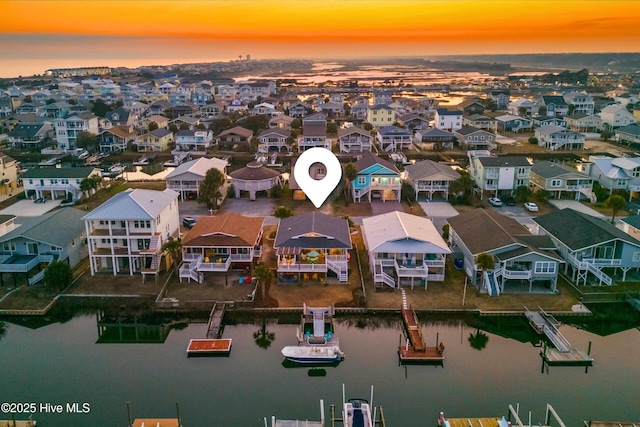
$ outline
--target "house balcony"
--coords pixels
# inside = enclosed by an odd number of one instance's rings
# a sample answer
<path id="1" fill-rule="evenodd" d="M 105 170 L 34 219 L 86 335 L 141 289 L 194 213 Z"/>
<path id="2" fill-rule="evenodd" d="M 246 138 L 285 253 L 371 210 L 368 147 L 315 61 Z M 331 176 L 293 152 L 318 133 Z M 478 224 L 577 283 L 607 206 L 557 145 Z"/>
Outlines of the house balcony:
<path id="1" fill-rule="evenodd" d="M 592 190 L 593 185 L 594 184 L 590 183 L 588 184 L 570 185 L 566 185 L 565 190 L 569 191 Z M 554 188 L 554 190 L 559 190 L 562 188 Z M 640 189 L 640 186 L 637 187 Z"/>
<path id="2" fill-rule="evenodd" d="M 447 191 L 448 189 L 448 184 L 432 184 L 420 183 L 420 182 L 416 185 L 415 190 L 418 191 Z"/>
<path id="3" fill-rule="evenodd" d="M 168 180 L 170 181 L 166 181 L 167 190 L 168 189 L 169 189 L 177 191 L 198 191 L 200 185 L 196 184 L 183 184 L 179 182 Z"/>
<path id="4" fill-rule="evenodd" d="M 489 190 L 491 191 L 499 189 L 497 184 L 486 184 L 484 188 L 484 190 Z"/>
<path id="5" fill-rule="evenodd" d="M 232 262 L 231 256 L 215 256 L 211 257 L 204 257 L 203 261 L 198 264 L 197 269 L 200 272 L 223 272 L 229 270 Z"/>
<path id="6" fill-rule="evenodd" d="M 278 263 L 277 272 L 322 272 L 326 273 L 328 270 L 327 264 L 323 263 L 315 263 L 317 264 L 309 263 Z"/>
<path id="7" fill-rule="evenodd" d="M 0 256 L 0 272 L 6 273 L 7 272 L 28 272 L 40 263 L 51 263 L 54 259 L 54 255 L 47 254 L 33 255 L 4 255 Z"/>
<path id="8" fill-rule="evenodd" d="M 516 270 L 500 269 L 495 271 L 496 275 L 500 275 L 501 274 L 504 278 L 509 279 L 531 279 L 533 276 L 533 272 L 530 270 Z"/>
<path id="9" fill-rule="evenodd" d="M 34 187 L 35 190 L 60 190 L 67 191 L 75 193 L 77 193 L 80 191 L 79 188 L 74 186 L 70 184 L 35 184 Z"/>
<path id="10" fill-rule="evenodd" d="M 497 179 L 499 178 L 499 174 L 496 172 L 487 172 L 485 176 L 486 179 Z"/>
<path id="11" fill-rule="evenodd" d="M 114 228 L 110 229 L 106 228 L 93 228 L 90 233 L 90 236 L 123 236 L 127 235 L 127 230 L 124 228 Z"/>
<path id="12" fill-rule="evenodd" d="M 526 173 L 517 173 L 516 176 L 517 179 L 529 179 L 530 177 L 530 173 L 528 172 L 524 172 Z"/>

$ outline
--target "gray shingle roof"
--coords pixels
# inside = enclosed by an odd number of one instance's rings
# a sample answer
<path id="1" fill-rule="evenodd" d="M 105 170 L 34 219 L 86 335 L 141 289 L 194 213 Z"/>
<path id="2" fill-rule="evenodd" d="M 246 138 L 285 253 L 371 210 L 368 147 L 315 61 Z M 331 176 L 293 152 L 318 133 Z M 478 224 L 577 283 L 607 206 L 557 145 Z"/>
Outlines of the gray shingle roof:
<path id="1" fill-rule="evenodd" d="M 439 174 L 443 174 L 451 178 L 451 180 L 455 180 L 459 178 L 460 174 L 447 165 L 430 160 L 425 160 L 405 167 L 406 172 L 415 180 L 422 179 Z"/>
<path id="2" fill-rule="evenodd" d="M 640 246 L 640 242 L 611 224 L 608 220 L 594 217 L 571 209 L 563 209 L 548 214 L 536 217 L 533 220 L 548 233 L 555 237 L 562 242 L 572 250 L 576 250 L 592 246 L 615 239 L 619 239 Z"/>
<path id="3" fill-rule="evenodd" d="M 478 159 L 483 166 L 493 167 L 518 166 L 531 166 L 531 165 L 525 156 L 489 156 L 487 157 L 478 157 Z"/>
<path id="4" fill-rule="evenodd" d="M 290 247 L 324 249 L 350 249 L 352 246 L 350 236 L 349 226 L 347 220 L 323 214 L 319 212 L 314 211 L 305 214 L 282 219 L 278 228 L 274 245 L 276 247 Z"/>
<path id="5" fill-rule="evenodd" d="M 71 167 L 69 168 L 36 168 L 30 169 L 20 176 L 23 178 L 68 178 L 72 179 L 79 178 L 87 178 L 97 169 L 93 167 Z"/>
<path id="6" fill-rule="evenodd" d="M 85 230 L 85 226 L 81 219 L 85 213 L 83 211 L 69 207 L 52 211 L 38 217 L 18 217 L 15 222 L 20 225 L 8 233 L 0 237 L 0 242 L 12 240 L 21 236 L 29 239 L 51 244 L 62 247 L 67 245 L 72 239 L 79 235 Z"/>
<path id="7" fill-rule="evenodd" d="M 572 174 L 584 176 L 585 180 L 589 178 L 587 175 L 569 166 L 563 164 L 555 163 L 548 161 L 536 161 L 532 166 L 531 172 L 536 174 L 546 179 L 552 178 L 560 176 L 567 174 Z"/>

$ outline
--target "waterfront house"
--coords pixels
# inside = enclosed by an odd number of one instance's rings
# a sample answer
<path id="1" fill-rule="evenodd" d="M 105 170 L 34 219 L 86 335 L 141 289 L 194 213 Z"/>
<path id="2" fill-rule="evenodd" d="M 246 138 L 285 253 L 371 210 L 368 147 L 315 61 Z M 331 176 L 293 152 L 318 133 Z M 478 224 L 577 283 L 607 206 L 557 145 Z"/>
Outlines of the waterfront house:
<path id="1" fill-rule="evenodd" d="M 527 118 L 507 114 L 507 115 L 496 116 L 497 126 L 498 130 L 508 132 L 513 132 L 517 133 L 530 131 L 532 127 L 532 120 Z"/>
<path id="2" fill-rule="evenodd" d="M 139 120 L 137 124 L 137 128 L 140 133 L 148 131 L 150 123 L 154 123 L 159 128 L 168 128 L 169 121 L 167 117 L 160 115 L 152 115 L 152 116 Z"/>
<path id="3" fill-rule="evenodd" d="M 288 111 L 288 116 L 295 118 L 302 118 L 307 115 L 310 110 L 311 110 L 311 106 L 305 103 L 299 102 L 295 102 L 289 106 Z"/>
<path id="4" fill-rule="evenodd" d="M 530 186 L 534 192 L 542 190 L 548 191 L 551 195 L 557 199 L 561 198 L 563 194 L 578 200 L 585 198 L 594 203 L 598 200 L 592 190 L 594 180 L 586 174 L 566 165 L 558 163 L 553 163 L 549 161 L 537 161 L 531 166 Z"/>
<path id="5" fill-rule="evenodd" d="M 88 132 L 97 135 L 99 132 L 99 121 L 97 116 L 89 112 L 84 113 L 72 114 L 61 117 L 57 117 L 54 122 L 55 130 L 55 136 L 59 149 L 70 150 L 75 149 L 77 136 L 83 132 Z"/>
<path id="6" fill-rule="evenodd" d="M 372 106 L 368 106 L 366 122 L 370 123 L 372 125 L 376 128 L 381 127 L 388 126 L 392 125 L 395 121 L 396 116 L 395 111 L 392 107 L 384 104 L 377 104 Z"/>
<path id="7" fill-rule="evenodd" d="M 279 153 L 282 151 L 287 152 L 291 152 L 291 146 L 288 141 L 291 135 L 290 131 L 286 129 L 275 127 L 277 128 L 272 128 L 261 131 L 258 137 L 258 152 L 263 153 L 267 153 L 273 150 Z"/>
<path id="8" fill-rule="evenodd" d="M 373 91 L 373 105 L 387 105 L 393 102 L 392 95 L 393 97 L 393 91 L 391 90 L 378 89 Z"/>
<path id="9" fill-rule="evenodd" d="M 534 109 L 537 109 L 539 116 L 556 117 L 563 117 L 568 115 L 569 106 L 565 100 L 563 96 L 555 95 L 544 95 L 539 98 L 535 104 Z M 541 108 L 544 114 L 540 113 Z"/>
<path id="10" fill-rule="evenodd" d="M 122 127 L 113 127 L 104 130 L 98 134 L 97 139 L 99 146 L 100 152 L 115 152 L 128 150 L 127 149 L 130 143 L 134 142 L 138 134 L 131 128 L 126 129 Z"/>
<path id="11" fill-rule="evenodd" d="M 626 233 L 638 240 L 640 240 L 640 215 L 636 214 L 626 217 L 620 219 L 619 227 Z"/>
<path id="12" fill-rule="evenodd" d="M 119 107 L 115 109 L 106 113 L 105 118 L 107 120 L 111 123 L 112 126 L 122 126 L 126 127 L 135 126 L 137 121 L 137 115 L 133 113 L 129 110 L 123 107 Z"/>
<path id="13" fill-rule="evenodd" d="M 220 115 L 225 107 L 218 104 L 207 104 L 200 107 L 200 116 L 203 120 L 208 119 L 214 118 Z"/>
<path id="14" fill-rule="evenodd" d="M 495 134 L 472 126 L 465 126 L 455 131 L 454 134 L 463 147 L 468 150 L 491 150 L 495 148 Z"/>
<path id="15" fill-rule="evenodd" d="M 2 224 L 0 238 L 0 278 L 5 273 L 12 273 L 15 282 L 16 274 L 23 273 L 26 277 L 29 285 L 35 284 L 44 278 L 44 266 L 56 261 L 66 262 L 72 269 L 87 256 L 87 246 L 85 240 L 85 229 L 81 219 L 85 215 L 83 211 L 72 208 L 61 208 L 36 217 L 16 217 L 12 215 L 0 215 L 0 220 Z"/>
<path id="16" fill-rule="evenodd" d="M 298 138 L 298 151 L 303 152 L 309 148 L 318 147 L 326 148 L 326 149 L 331 150 L 331 139 L 326 137 L 326 116 L 322 113 L 315 113 L 305 116 L 302 120 L 302 136 Z"/>
<path id="17" fill-rule="evenodd" d="M 640 143 L 640 125 L 636 124 L 629 125 L 619 128 L 614 131 L 615 135 L 615 140 L 617 143 L 630 145 Z"/>
<path id="18" fill-rule="evenodd" d="M 169 189 L 162 191 L 139 189 L 130 189 L 115 195 L 82 218 L 85 222 L 91 275 L 102 273 L 115 275 L 120 274 L 132 275 L 136 273 L 157 275 L 162 266 L 161 261 L 163 253 L 162 248 L 163 244 L 171 239 L 179 237 L 180 223 L 178 204 L 179 193 Z"/>
<path id="19" fill-rule="evenodd" d="M 553 151 L 562 150 L 577 150 L 584 148 L 585 138 L 581 133 L 575 132 L 558 125 L 547 125 L 537 128 L 535 131 L 535 136 L 538 140 L 538 145 Z"/>
<path id="20" fill-rule="evenodd" d="M 360 103 L 358 103 L 352 104 L 350 112 L 351 117 L 356 120 L 360 120 L 365 121 L 367 118 L 368 113 L 369 109 L 369 104 L 364 102 Z"/>
<path id="21" fill-rule="evenodd" d="M 362 202 L 364 197 L 364 201 L 370 202 L 375 198 L 383 200 L 401 200 L 401 189 L 402 185 L 399 171 L 394 164 L 370 153 L 364 153 L 362 157 L 354 163 L 357 173 L 356 177 L 351 184 L 352 197 L 355 202 Z"/>
<path id="22" fill-rule="evenodd" d="M 80 187 L 83 180 L 93 176 L 101 176 L 101 169 L 93 167 L 69 167 L 65 168 L 31 168 L 21 175 L 26 197 L 33 198 L 67 199 L 78 200 L 82 195 L 82 191 Z"/>
<path id="23" fill-rule="evenodd" d="M 461 111 L 465 114 L 470 115 L 483 114 L 486 107 L 485 106 L 484 101 L 478 98 L 472 98 L 463 101 L 459 104 L 455 106 L 456 109 Z"/>
<path id="24" fill-rule="evenodd" d="M 569 106 L 568 110 L 572 110 L 572 114 L 576 114 L 593 115 L 595 107 L 595 103 L 593 97 L 586 93 L 573 91 L 563 95 L 565 101 Z"/>
<path id="25" fill-rule="evenodd" d="M 174 141 L 174 133 L 165 128 L 159 128 L 152 131 L 144 133 L 136 138 L 137 152 L 159 152 L 167 150 Z"/>
<path id="26" fill-rule="evenodd" d="M 342 116 L 344 113 L 344 106 L 342 103 L 328 102 L 324 102 L 318 106 L 319 111 L 327 115 L 328 118 L 336 118 Z"/>
<path id="27" fill-rule="evenodd" d="M 535 102 L 524 98 L 523 98 L 510 102 L 507 106 L 507 110 L 510 115 L 516 116 L 529 117 L 533 116 L 534 111 L 537 113 L 538 110 Z"/>
<path id="28" fill-rule="evenodd" d="M 596 181 L 603 187 L 608 189 L 610 194 L 615 190 L 619 189 L 628 191 L 630 194 L 630 198 L 637 198 L 640 193 L 640 157 L 620 157 L 616 158 L 594 155 L 589 157 L 587 162 L 583 163 L 584 172 Z"/>
<path id="29" fill-rule="evenodd" d="M 435 112 L 434 121 L 436 129 L 444 130 L 450 132 L 454 132 L 462 127 L 462 119 L 463 115 L 462 111 L 454 110 L 449 110 L 445 108 L 437 108 Z"/>
<path id="30" fill-rule="evenodd" d="M 338 130 L 338 136 L 339 148 L 341 153 L 364 152 L 371 152 L 372 146 L 372 140 L 373 138 L 370 133 L 359 127 L 354 126 Z"/>
<path id="31" fill-rule="evenodd" d="M 239 144 L 250 143 L 250 140 L 254 133 L 250 130 L 240 126 L 235 126 L 235 127 L 225 130 L 218 135 L 217 140 L 219 145 L 221 149 L 232 149 L 234 145 Z"/>
<path id="32" fill-rule="evenodd" d="M 265 115 L 269 117 L 270 117 L 276 113 L 276 106 L 272 104 L 265 102 L 260 103 L 254 106 L 251 112 L 252 115 Z"/>
<path id="33" fill-rule="evenodd" d="M 191 130 L 198 129 L 198 125 L 200 124 L 200 117 L 197 117 L 189 115 L 184 115 L 170 121 L 170 125 L 172 124 L 176 126 L 180 131 L 185 129 Z"/>
<path id="34" fill-rule="evenodd" d="M 448 200 L 450 182 L 460 178 L 460 174 L 449 166 L 445 164 L 440 163 L 430 160 L 425 160 L 405 167 L 406 175 L 406 180 L 414 189 L 417 201 L 421 192 L 427 192 L 427 200 L 432 200 L 434 193 L 441 193 L 443 198 Z"/>
<path id="35" fill-rule="evenodd" d="M 240 198 L 242 191 L 249 192 L 249 200 L 255 200 L 258 191 L 264 191 L 267 195 L 271 189 L 281 184 L 280 173 L 259 162 L 252 162 L 243 168 L 234 171 L 229 174 L 236 198 Z"/>
<path id="36" fill-rule="evenodd" d="M 213 134 L 210 130 L 195 129 L 193 130 L 179 130 L 175 135 L 176 149 L 180 151 L 190 151 L 204 153 L 211 147 L 214 141 Z"/>
<path id="37" fill-rule="evenodd" d="M 480 114 L 474 114 L 463 118 L 463 126 L 472 126 L 476 128 L 485 130 L 489 132 L 496 133 L 497 129 L 497 121 L 493 118 L 488 117 Z"/>
<path id="38" fill-rule="evenodd" d="M 429 125 L 429 121 L 423 117 L 419 116 L 414 113 L 408 113 L 398 117 L 398 123 L 407 129 L 414 131 L 420 129 L 428 129 Z"/>
<path id="39" fill-rule="evenodd" d="M 19 166 L 19 162 L 7 155 L 0 151 L 0 172 L 2 177 L 0 180 L 0 194 L 8 195 L 12 195 L 13 191 L 18 188 L 17 182 L 17 178 Z"/>
<path id="40" fill-rule="evenodd" d="M 413 148 L 413 139 L 411 131 L 406 129 L 391 125 L 382 127 L 377 130 L 376 137 L 380 149 L 386 152 L 391 152 L 400 151 Z"/>
<path id="41" fill-rule="evenodd" d="M 209 170 L 214 168 L 219 170 L 224 175 L 226 175 L 227 162 L 217 158 L 207 158 L 203 157 L 195 160 L 185 162 L 179 165 L 164 178 L 166 182 L 166 188 L 176 191 L 179 195 L 181 200 L 197 199 L 199 194 L 199 188 L 206 175 Z"/>
<path id="42" fill-rule="evenodd" d="M 250 270 L 253 266 L 254 260 L 260 257 L 262 252 L 262 238 L 264 217 L 248 217 L 233 213 L 227 213 L 222 215 L 210 216 L 202 216 L 182 240 L 182 263 L 179 269 L 180 281 L 184 278 L 198 282 L 203 282 L 205 272 L 226 272 L 230 270 Z"/>
<path id="43" fill-rule="evenodd" d="M 299 283 L 304 280 L 322 281 L 332 278 L 342 283 L 348 282 L 348 273 L 349 251 L 352 247 L 349 225 L 346 219 L 326 215 L 314 210 L 308 213 L 287 218 L 281 219 L 277 231 L 274 244 L 277 260 L 278 283 Z"/>
<path id="44" fill-rule="evenodd" d="M 499 109 L 505 107 L 509 104 L 510 100 L 510 89 L 505 89 L 503 90 L 493 90 L 488 93 L 488 98 L 494 102 Z"/>
<path id="45" fill-rule="evenodd" d="M 53 128 L 50 122 L 26 122 L 24 123 L 19 123 L 9 132 L 8 142 L 12 147 L 31 149 L 39 148 L 50 139 L 53 132 Z"/>
<path id="46" fill-rule="evenodd" d="M 269 123 L 269 128 L 278 128 L 287 130 L 291 130 L 291 125 L 294 119 L 295 118 L 282 114 L 270 118 Z"/>
<path id="47" fill-rule="evenodd" d="M 430 219 L 409 214 L 403 212 L 395 211 L 385 214 L 363 218 L 362 232 L 366 248 L 368 252 L 370 269 L 376 286 L 398 288 L 404 285 L 411 285 L 412 289 L 415 281 L 426 288 L 428 280 L 441 282 L 445 280 L 445 273 L 446 255 L 452 252 Z"/>
<path id="48" fill-rule="evenodd" d="M 531 165 L 525 156 L 494 156 L 486 151 L 479 150 L 468 152 L 469 162 L 469 173 L 479 189 L 481 198 L 487 193 L 491 195 L 500 194 L 513 194 L 515 189 L 522 186 L 529 187 L 529 182 L 531 169 Z"/>
<path id="49" fill-rule="evenodd" d="M 565 267 L 565 274 L 570 274 L 573 283 L 579 284 L 611 285 L 619 281 L 638 281 L 637 269 L 640 268 L 640 241 L 619 229 L 606 218 L 598 218 L 570 209 L 561 209 L 545 215 L 535 217 L 534 221 L 539 225 L 540 230 L 550 237 L 558 249 L 559 253 L 566 262 Z"/>
<path id="50" fill-rule="evenodd" d="M 609 129 L 613 129 L 630 125 L 639 122 L 631 112 L 630 113 L 624 105 L 618 104 L 613 104 L 605 107 L 600 111 L 599 116 L 602 121 Z"/>
<path id="51" fill-rule="evenodd" d="M 578 113 L 570 116 L 565 116 L 566 125 L 570 130 L 580 132 L 599 132 L 602 128 L 603 124 L 602 121 L 598 115 L 590 114 Z"/>
<path id="52" fill-rule="evenodd" d="M 421 129 L 416 131 L 416 140 L 422 143 L 422 147 L 426 149 L 453 149 L 456 139 L 453 133 L 435 128 L 431 129 Z"/>
<path id="53" fill-rule="evenodd" d="M 503 293 L 556 292 L 559 267 L 563 260 L 555 251 L 555 245 L 549 237 L 531 234 L 526 227 L 513 218 L 500 214 L 493 210 L 478 208 L 447 219 L 450 226 L 450 235 L 454 256 L 462 260 L 464 270 L 470 278 L 473 285 L 493 296 Z M 495 264 L 492 269 L 484 271 L 476 264 L 477 256 L 484 253 L 493 256 Z"/>

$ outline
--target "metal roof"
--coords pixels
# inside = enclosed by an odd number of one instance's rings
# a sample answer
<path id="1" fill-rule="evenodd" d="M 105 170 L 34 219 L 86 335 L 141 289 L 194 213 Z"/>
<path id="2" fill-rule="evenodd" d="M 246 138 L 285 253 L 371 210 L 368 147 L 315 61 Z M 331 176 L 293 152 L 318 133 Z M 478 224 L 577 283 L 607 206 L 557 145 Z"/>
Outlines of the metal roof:
<path id="1" fill-rule="evenodd" d="M 178 192 L 168 189 L 160 191 L 141 189 L 129 189 L 114 196 L 83 217 L 82 220 L 149 220 L 153 219 L 167 206 L 175 200 L 177 205 Z"/>

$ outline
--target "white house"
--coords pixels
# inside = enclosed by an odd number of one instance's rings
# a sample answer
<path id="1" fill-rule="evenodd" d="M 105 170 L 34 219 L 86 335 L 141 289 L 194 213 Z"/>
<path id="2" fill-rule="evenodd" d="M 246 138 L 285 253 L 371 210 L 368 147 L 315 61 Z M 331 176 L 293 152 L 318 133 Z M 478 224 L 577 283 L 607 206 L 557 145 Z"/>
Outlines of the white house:
<path id="1" fill-rule="evenodd" d="M 114 196 L 83 217 L 85 224 L 89 253 L 90 269 L 92 276 L 99 273 L 132 275 L 138 273 L 156 275 L 160 270 L 163 244 L 174 237 L 178 237 L 180 224 L 178 204 L 178 193 L 169 189 L 158 191 L 142 189 L 129 189 Z"/>
<path id="2" fill-rule="evenodd" d="M 354 126 L 338 130 L 338 140 L 341 153 L 362 152 L 371 152 L 372 144 L 372 137 L 370 133 L 359 127 Z"/>
<path id="3" fill-rule="evenodd" d="M 196 129 L 194 130 L 180 130 L 175 134 L 176 149 L 183 151 L 195 151 L 206 152 L 208 148 L 212 145 L 214 140 L 212 131 Z"/>
<path id="4" fill-rule="evenodd" d="M 630 125 L 631 124 L 637 123 L 637 120 L 632 113 L 627 110 L 626 107 L 620 104 L 613 104 L 605 107 L 600 111 L 599 115 L 602 120 L 603 124 L 610 128 L 616 128 Z"/>
<path id="5" fill-rule="evenodd" d="M 462 111 L 458 111 L 456 110 L 452 111 L 445 108 L 438 108 L 435 113 L 434 122 L 437 129 L 453 132 L 462 128 L 462 119 L 463 115 Z"/>
<path id="6" fill-rule="evenodd" d="M 444 198 L 448 200 L 450 182 L 460 178 L 460 174 L 448 165 L 440 163 L 428 159 L 405 167 L 407 182 L 413 186 L 417 201 L 421 192 L 426 192 L 428 200 L 432 200 L 433 194 L 441 192 Z"/>
<path id="7" fill-rule="evenodd" d="M 79 134 L 83 132 L 88 132 L 97 135 L 99 132 L 99 121 L 97 116 L 89 112 L 81 113 L 68 115 L 65 117 L 57 117 L 54 123 L 55 129 L 55 137 L 59 148 L 67 150 L 76 149 L 76 140 Z"/>
<path id="8" fill-rule="evenodd" d="M 78 200 L 82 195 L 82 191 L 79 186 L 83 180 L 92 176 L 101 176 L 101 169 L 93 167 L 76 167 L 72 168 L 35 168 L 29 169 L 20 176 L 23 184 L 26 197 L 40 198 L 45 197 L 53 199 L 67 199 Z"/>
<path id="9" fill-rule="evenodd" d="M 226 175 L 227 162 L 217 158 L 207 158 L 204 157 L 182 163 L 172 171 L 164 178 L 167 188 L 178 192 L 181 200 L 194 199 L 198 199 L 200 183 L 204 180 L 206 174 L 209 170 L 214 168 L 219 170 L 224 175 Z"/>
<path id="10" fill-rule="evenodd" d="M 413 288 L 415 282 L 427 288 L 427 281 L 444 281 L 446 257 L 451 251 L 430 219 L 425 218 L 397 211 L 362 219 L 362 231 L 369 258 L 369 264 L 374 281 L 377 286 L 389 286 L 393 288 L 399 288 L 403 285 L 409 285 Z"/>
<path id="11" fill-rule="evenodd" d="M 580 133 L 569 130 L 561 126 L 555 125 L 546 125 L 535 129 L 535 136 L 538 140 L 538 145 L 545 147 L 545 148 L 553 151 L 560 150 L 584 149 L 585 137 Z"/>

